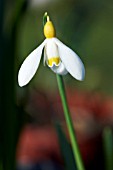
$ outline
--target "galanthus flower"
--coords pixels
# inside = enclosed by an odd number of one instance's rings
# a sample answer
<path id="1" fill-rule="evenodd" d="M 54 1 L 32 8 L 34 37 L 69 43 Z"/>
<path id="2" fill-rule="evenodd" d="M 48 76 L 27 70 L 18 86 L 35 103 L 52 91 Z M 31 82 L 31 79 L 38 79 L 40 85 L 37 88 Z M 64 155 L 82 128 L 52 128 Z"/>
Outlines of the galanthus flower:
<path id="1" fill-rule="evenodd" d="M 48 15 L 47 17 L 47 21 L 45 25 L 44 26 L 44 34 L 46 38 L 42 43 L 42 44 L 37 47 L 34 51 L 29 54 L 29 55 L 25 60 L 20 68 L 18 76 L 18 80 L 19 84 L 21 87 L 29 83 L 30 80 L 32 79 L 36 72 L 39 66 L 42 54 L 43 48 L 44 50 L 44 65 L 46 64 L 51 70 L 57 74 L 64 75 L 65 75 L 69 72 L 75 79 L 79 80 L 83 80 L 85 75 L 85 69 L 83 64 L 81 60 L 75 52 L 64 44 L 58 39 L 55 36 L 55 29 L 52 22 L 50 20 Z"/>

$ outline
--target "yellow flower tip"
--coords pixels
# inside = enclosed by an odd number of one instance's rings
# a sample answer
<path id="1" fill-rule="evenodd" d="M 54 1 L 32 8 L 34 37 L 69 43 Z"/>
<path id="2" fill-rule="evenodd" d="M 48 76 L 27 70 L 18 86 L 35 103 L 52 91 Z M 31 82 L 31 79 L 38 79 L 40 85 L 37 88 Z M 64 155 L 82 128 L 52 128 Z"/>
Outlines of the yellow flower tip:
<path id="1" fill-rule="evenodd" d="M 51 38 L 55 37 L 55 29 L 52 22 L 50 20 L 48 15 L 47 17 L 47 21 L 44 27 L 44 34 L 46 38 Z"/>

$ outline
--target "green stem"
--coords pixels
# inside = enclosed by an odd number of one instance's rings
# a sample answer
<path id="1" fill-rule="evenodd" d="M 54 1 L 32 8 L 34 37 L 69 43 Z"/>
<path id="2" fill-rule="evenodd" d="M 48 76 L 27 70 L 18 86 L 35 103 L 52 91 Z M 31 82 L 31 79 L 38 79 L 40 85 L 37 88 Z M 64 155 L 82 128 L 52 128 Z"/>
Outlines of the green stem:
<path id="1" fill-rule="evenodd" d="M 46 24 L 47 20 L 47 16 L 48 16 L 46 11 L 43 17 L 43 26 Z"/>
<path id="2" fill-rule="evenodd" d="M 81 156 L 80 151 L 78 146 L 77 141 L 75 134 L 74 128 L 73 126 L 72 119 L 71 119 L 69 110 L 66 98 L 65 89 L 62 76 L 61 76 L 57 74 L 57 79 L 59 91 L 61 98 L 62 103 L 64 112 L 67 125 L 69 133 L 72 146 L 72 150 L 73 150 L 74 157 L 78 170 L 85 170 Z"/>
<path id="3" fill-rule="evenodd" d="M 113 170 L 113 138 L 112 129 L 109 127 L 105 127 L 104 131 L 103 132 L 103 145 L 105 160 L 105 164 L 106 170 Z"/>

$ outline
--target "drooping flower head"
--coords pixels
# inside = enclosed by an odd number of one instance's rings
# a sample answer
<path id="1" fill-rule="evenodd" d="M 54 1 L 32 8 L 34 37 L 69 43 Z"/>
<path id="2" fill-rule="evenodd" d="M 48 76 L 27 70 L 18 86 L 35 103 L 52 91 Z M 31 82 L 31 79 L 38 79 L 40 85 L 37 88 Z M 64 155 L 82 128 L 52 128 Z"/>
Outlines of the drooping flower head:
<path id="1" fill-rule="evenodd" d="M 65 45 L 59 40 L 55 37 L 56 35 L 55 29 L 52 22 L 51 22 L 49 17 L 46 12 L 47 18 L 47 20 L 44 26 L 44 34 L 46 38 L 42 43 L 41 45 L 37 47 L 34 51 L 29 54 L 29 55 L 24 61 L 20 68 L 18 76 L 18 80 L 19 84 L 21 87 L 24 86 L 29 83 L 29 82 L 35 74 L 39 66 L 42 54 L 43 48 L 44 50 L 44 65 L 47 65 L 51 70 L 57 74 L 64 75 L 65 75 L 69 72 L 75 79 L 79 80 L 83 80 L 85 75 L 85 69 L 83 64 L 81 60 L 75 52 Z"/>

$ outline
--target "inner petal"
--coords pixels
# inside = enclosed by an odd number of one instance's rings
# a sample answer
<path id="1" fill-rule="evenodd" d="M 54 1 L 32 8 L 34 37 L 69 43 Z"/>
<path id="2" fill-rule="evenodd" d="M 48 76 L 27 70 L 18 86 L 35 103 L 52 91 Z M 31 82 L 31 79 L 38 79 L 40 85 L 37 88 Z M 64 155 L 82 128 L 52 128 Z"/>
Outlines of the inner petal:
<path id="1" fill-rule="evenodd" d="M 49 67 L 53 67 L 54 65 L 57 66 L 59 65 L 61 61 L 59 56 L 58 47 L 54 41 L 52 40 L 54 39 L 49 39 L 47 42 L 46 47 L 45 45 L 46 57 L 47 57 L 46 60 L 47 64 Z"/>
<path id="2" fill-rule="evenodd" d="M 53 58 L 49 58 L 48 60 L 48 64 L 51 68 L 54 64 L 57 66 L 58 66 L 60 62 L 60 58 L 58 57 L 51 57 Z"/>

